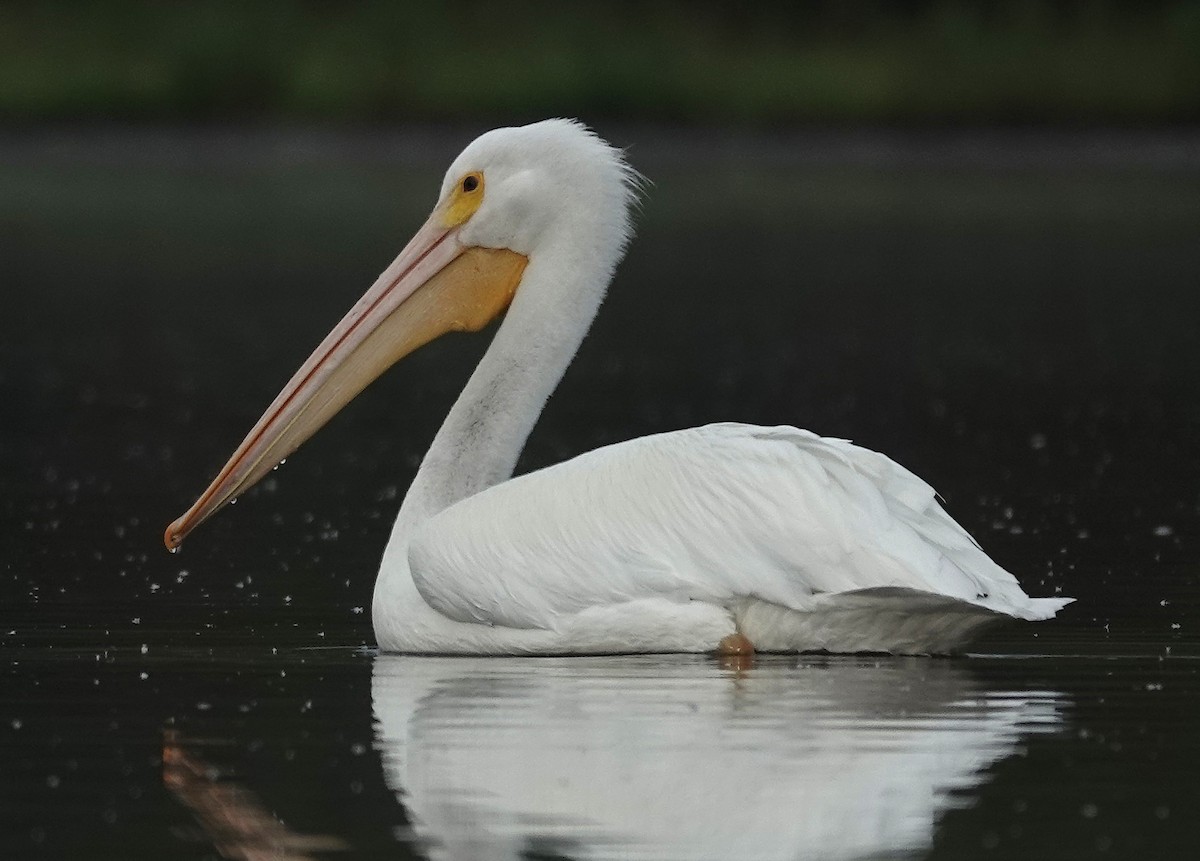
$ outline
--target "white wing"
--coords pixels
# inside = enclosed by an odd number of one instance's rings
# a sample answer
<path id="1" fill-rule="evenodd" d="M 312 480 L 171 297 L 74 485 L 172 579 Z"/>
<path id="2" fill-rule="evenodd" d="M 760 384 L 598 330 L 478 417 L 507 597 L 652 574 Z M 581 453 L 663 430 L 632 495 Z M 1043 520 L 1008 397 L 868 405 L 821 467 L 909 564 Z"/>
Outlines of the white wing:
<path id="1" fill-rule="evenodd" d="M 727 605 L 747 598 L 801 612 L 817 610 L 836 596 L 863 590 L 910 590 L 965 602 L 986 610 L 1024 618 L 1050 617 L 1066 600 L 1031 601 L 1010 574 L 991 561 L 939 505 L 930 486 L 884 456 L 842 440 L 822 438 L 797 428 L 720 424 L 646 437 L 598 449 L 547 469 L 521 476 L 461 501 L 430 519 L 415 534 L 408 553 L 414 582 L 428 604 L 452 619 L 518 628 L 550 628 L 565 614 L 653 597 Z"/>

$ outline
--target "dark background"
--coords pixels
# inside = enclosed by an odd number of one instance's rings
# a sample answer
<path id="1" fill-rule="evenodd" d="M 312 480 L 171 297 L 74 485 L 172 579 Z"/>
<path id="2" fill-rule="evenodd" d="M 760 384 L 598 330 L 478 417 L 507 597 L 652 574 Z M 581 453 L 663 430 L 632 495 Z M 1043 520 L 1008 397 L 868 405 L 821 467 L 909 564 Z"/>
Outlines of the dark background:
<path id="1" fill-rule="evenodd" d="M 587 116 L 591 122 L 622 119 L 768 127 L 808 123 L 926 125 L 995 124 L 1147 125 L 1193 123 L 1200 119 L 1200 3 L 1123 0 L 980 2 L 849 0 L 791 3 L 654 2 L 562 3 L 511 0 L 437 3 L 200 0 L 178 3 L 120 0 L 85 2 L 9 2 L 0 5 L 0 117 L 20 122 L 75 121 L 401 122 L 462 120 L 471 123 L 511 122 L 561 114 Z"/>

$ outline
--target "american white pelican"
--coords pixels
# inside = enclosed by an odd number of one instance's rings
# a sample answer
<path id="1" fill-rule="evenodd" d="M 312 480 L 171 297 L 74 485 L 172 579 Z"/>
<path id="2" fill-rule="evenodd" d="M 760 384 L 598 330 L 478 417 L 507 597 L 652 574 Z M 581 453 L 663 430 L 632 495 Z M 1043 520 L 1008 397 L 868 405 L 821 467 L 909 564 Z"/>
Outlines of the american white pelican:
<path id="1" fill-rule="evenodd" d="M 942 509 L 929 485 L 879 453 L 794 428 L 720 424 L 661 434 L 604 447 L 544 470 L 510 479 L 524 442 L 590 325 L 631 234 L 630 213 L 637 178 L 620 153 L 575 121 L 551 120 L 492 131 L 472 142 L 448 169 L 433 213 L 405 248 L 295 374 L 195 505 L 166 529 L 165 542 L 174 550 L 194 527 L 259 480 L 392 363 L 446 331 L 479 329 L 508 309 L 493 341 L 437 434 L 402 504 L 375 583 L 373 619 L 378 644 L 388 651 L 471 654 L 519 654 L 792 650 L 943 652 L 959 647 L 981 628 L 1002 619 L 1048 619 L 1072 599 L 1032 599 Z"/>

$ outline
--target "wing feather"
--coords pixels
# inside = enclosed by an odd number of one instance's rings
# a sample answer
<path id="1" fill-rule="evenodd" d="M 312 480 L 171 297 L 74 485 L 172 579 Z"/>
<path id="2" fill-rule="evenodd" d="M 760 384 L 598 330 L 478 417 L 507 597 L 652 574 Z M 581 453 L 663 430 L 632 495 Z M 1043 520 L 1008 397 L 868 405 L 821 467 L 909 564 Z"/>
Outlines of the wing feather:
<path id="1" fill-rule="evenodd" d="M 814 596 L 896 586 L 944 595 L 1010 613 L 1030 604 L 1014 577 L 990 560 L 942 507 L 930 485 L 879 453 L 795 428 L 720 424 L 652 436 L 601 448 L 558 465 L 507 481 L 459 502 L 430 519 L 416 532 L 408 552 L 416 588 L 434 608 L 453 619 L 518 627 L 554 627 L 556 620 L 591 607 L 655 597 L 725 604 L 751 597 L 800 611 L 813 607 Z"/>

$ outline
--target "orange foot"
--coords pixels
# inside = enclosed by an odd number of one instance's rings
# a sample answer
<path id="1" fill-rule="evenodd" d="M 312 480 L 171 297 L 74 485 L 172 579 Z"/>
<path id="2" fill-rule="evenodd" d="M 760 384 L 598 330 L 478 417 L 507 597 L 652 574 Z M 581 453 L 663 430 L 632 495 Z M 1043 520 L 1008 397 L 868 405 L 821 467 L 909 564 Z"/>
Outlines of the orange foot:
<path id="1" fill-rule="evenodd" d="M 716 653 L 721 656 L 728 656 L 749 657 L 754 655 L 755 651 L 754 646 L 749 639 L 739 632 L 735 632 L 722 638 L 716 647 Z"/>

